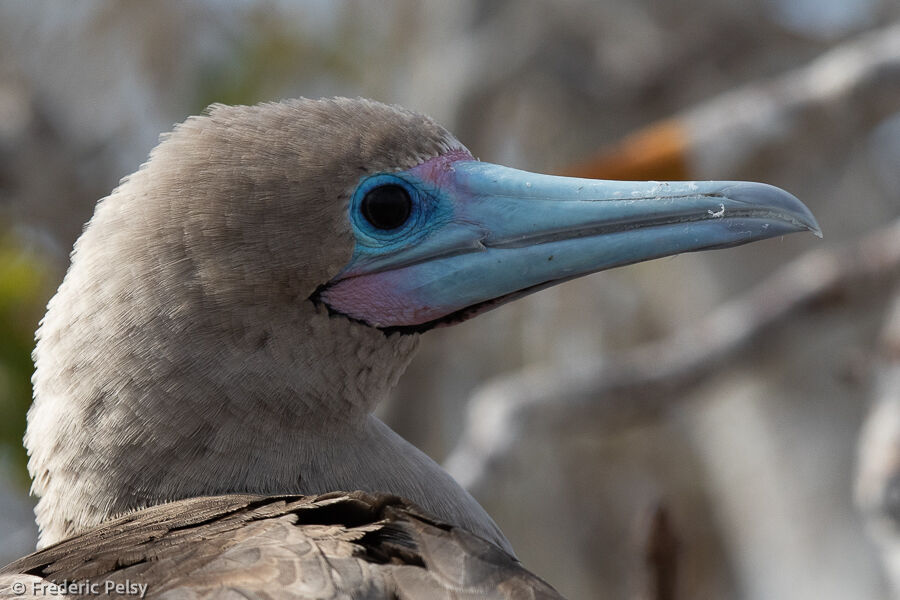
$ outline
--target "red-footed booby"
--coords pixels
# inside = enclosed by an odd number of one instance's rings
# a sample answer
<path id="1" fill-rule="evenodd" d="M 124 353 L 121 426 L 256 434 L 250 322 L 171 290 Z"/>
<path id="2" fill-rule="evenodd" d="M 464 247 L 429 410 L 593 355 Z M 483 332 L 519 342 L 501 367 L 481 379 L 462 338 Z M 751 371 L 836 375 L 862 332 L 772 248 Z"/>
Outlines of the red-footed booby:
<path id="1" fill-rule="evenodd" d="M 478 503 L 432 460 L 371 414 L 407 366 L 421 331 L 454 323 L 536 290 L 595 271 L 677 253 L 730 246 L 818 227 L 809 209 L 788 193 L 764 184 L 733 182 L 618 182 L 554 177 L 478 162 L 451 134 L 427 117 L 364 99 L 300 100 L 245 107 L 214 106 L 203 116 L 190 118 L 165 137 L 143 166 L 100 203 L 73 251 L 71 266 L 38 331 L 34 394 L 26 436 L 42 550 L 4 568 L 0 581 L 9 590 L 44 596 L 49 583 L 143 584 L 146 597 L 396 598 L 558 598 L 554 589 L 520 567 L 505 536 Z"/>

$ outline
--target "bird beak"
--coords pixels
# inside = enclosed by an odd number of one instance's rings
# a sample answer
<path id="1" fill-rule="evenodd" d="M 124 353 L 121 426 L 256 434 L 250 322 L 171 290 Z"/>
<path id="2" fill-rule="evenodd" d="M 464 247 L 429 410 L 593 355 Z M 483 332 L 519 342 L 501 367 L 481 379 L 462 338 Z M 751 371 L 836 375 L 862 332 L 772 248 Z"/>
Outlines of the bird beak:
<path id="1" fill-rule="evenodd" d="M 412 170 L 397 174 L 413 185 L 430 189 L 435 203 L 442 207 L 416 241 L 388 252 L 359 245 L 349 265 L 319 293 L 319 298 L 334 310 L 377 327 L 404 330 L 420 330 L 465 319 L 509 301 L 551 285 L 597 271 L 680 253 L 734 246 L 758 240 L 808 230 L 821 237 L 819 226 L 809 209 L 790 193 L 766 184 L 739 182 L 634 182 L 581 179 L 536 174 L 472 160 L 451 161 L 441 172 Z"/>

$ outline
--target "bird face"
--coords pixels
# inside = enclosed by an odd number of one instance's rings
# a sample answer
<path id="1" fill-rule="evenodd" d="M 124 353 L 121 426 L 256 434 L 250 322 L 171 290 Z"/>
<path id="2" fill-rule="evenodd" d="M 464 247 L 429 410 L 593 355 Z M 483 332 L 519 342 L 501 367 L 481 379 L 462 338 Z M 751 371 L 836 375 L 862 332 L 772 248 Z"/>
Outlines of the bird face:
<path id="1" fill-rule="evenodd" d="M 191 260 L 162 262 L 195 267 L 206 297 L 240 312 L 252 305 L 269 315 L 275 307 L 291 313 L 307 298 L 351 319 L 388 332 L 412 333 L 460 321 L 545 287 L 603 269 L 684 252 L 729 246 L 803 230 L 819 231 L 813 216 L 801 202 L 786 192 L 767 185 L 737 182 L 631 182 L 591 180 L 539 175 L 478 161 L 448 132 L 425 116 L 366 100 L 295 101 L 251 107 L 217 107 L 206 117 L 186 121 L 155 152 L 143 176 L 152 181 L 159 224 L 144 229 L 157 238 L 160 230 L 172 229 Z M 134 237 L 123 227 L 124 244 L 134 244 Z M 183 202 L 187 180 L 194 196 Z"/>
<path id="2" fill-rule="evenodd" d="M 376 173 L 362 177 L 352 194 L 347 215 L 355 241 L 352 259 L 315 297 L 335 311 L 387 331 L 413 332 L 460 321 L 509 301 L 554 284 L 600 270 L 677 253 L 725 247 L 804 230 L 819 231 L 811 212 L 793 196 L 770 185 L 740 182 L 625 182 L 567 178 L 530 173 L 474 160 L 467 150 L 455 149 L 402 171 Z"/>

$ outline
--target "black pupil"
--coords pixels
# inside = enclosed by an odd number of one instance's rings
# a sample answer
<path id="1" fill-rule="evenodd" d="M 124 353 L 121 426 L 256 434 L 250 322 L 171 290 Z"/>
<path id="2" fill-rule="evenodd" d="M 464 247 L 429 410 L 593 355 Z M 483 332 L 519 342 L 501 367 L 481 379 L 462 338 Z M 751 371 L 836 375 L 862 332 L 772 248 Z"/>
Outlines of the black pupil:
<path id="1" fill-rule="evenodd" d="M 367 192 L 361 204 L 361 210 L 363 215 L 370 224 L 379 229 L 386 230 L 396 229 L 405 223 L 409 217 L 411 210 L 411 200 L 407 191 L 400 185 L 389 184 L 377 187 Z"/>

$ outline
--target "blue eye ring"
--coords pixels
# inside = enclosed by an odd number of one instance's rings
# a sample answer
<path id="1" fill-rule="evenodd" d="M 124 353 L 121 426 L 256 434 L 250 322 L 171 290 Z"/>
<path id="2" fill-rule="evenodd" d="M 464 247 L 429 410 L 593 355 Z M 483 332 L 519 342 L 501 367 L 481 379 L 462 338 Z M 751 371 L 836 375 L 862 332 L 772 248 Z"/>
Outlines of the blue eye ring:
<path id="1" fill-rule="evenodd" d="M 362 234 L 362 242 L 367 239 L 375 245 L 381 245 L 401 240 L 413 231 L 424 216 L 423 198 L 417 187 L 403 177 L 393 174 L 380 174 L 366 177 L 356 189 L 352 197 L 350 207 L 351 221 L 358 234 Z M 380 210 L 382 214 L 376 214 Z"/>

